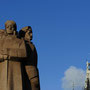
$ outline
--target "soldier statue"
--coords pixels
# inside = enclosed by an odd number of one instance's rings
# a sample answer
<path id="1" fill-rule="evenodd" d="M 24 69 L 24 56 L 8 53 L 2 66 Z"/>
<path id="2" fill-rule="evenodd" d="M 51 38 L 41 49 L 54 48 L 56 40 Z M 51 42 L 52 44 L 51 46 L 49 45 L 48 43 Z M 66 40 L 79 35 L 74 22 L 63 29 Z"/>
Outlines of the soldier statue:
<path id="1" fill-rule="evenodd" d="M 19 38 L 18 35 L 17 30 L 17 26 L 15 22 L 11 20 L 7 20 L 9 21 L 6 21 L 5 26 L 5 30 L 0 30 L 0 90 L 40 90 L 39 75 L 38 69 L 37 66 L 37 52 L 35 47 L 33 43 L 31 42 L 32 38 L 32 28 L 29 26 L 22 28 L 19 33 Z"/>
<path id="2" fill-rule="evenodd" d="M 35 47 L 33 43 L 31 42 L 32 38 L 32 28 L 29 26 L 27 26 L 23 28 L 19 31 L 19 35 L 21 39 L 22 37 L 25 41 L 27 53 L 27 61 L 23 61 L 25 62 L 23 64 L 25 69 L 26 75 L 27 77 L 28 75 L 28 79 L 25 79 L 29 81 L 28 82 L 26 85 L 28 88 L 30 84 L 31 86 L 31 90 L 40 90 L 40 89 L 39 74 L 37 66 L 37 52 Z M 30 90 L 29 88 L 28 90 Z"/>
<path id="3" fill-rule="evenodd" d="M 0 33 L 1 31 L 0 36 L 0 90 L 26 90 L 28 89 L 24 89 L 23 85 L 25 84 L 23 83 L 27 83 L 23 81 L 25 77 L 24 78 L 23 71 L 23 67 L 22 62 L 25 61 L 26 61 L 27 54 L 26 49 L 25 43 L 23 39 L 21 39 L 17 38 L 17 32 L 16 34 L 17 27 L 16 23 L 13 21 L 8 20 L 5 24 L 5 30 L 1 30 Z"/>

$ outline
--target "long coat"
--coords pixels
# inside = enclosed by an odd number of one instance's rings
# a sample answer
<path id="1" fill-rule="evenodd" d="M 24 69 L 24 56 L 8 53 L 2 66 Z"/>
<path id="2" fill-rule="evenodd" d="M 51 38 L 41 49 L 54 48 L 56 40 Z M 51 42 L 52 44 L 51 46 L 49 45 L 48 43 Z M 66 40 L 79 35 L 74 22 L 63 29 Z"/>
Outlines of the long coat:
<path id="1" fill-rule="evenodd" d="M 26 41 L 27 57 L 27 61 L 24 61 L 24 65 L 23 63 L 24 67 L 24 72 L 25 70 L 24 76 L 27 78 L 24 78 L 25 83 L 26 81 L 25 87 L 27 87 L 27 90 L 40 90 L 39 76 L 39 74 L 37 66 L 37 52 L 35 47 L 32 42 Z"/>
<path id="2" fill-rule="evenodd" d="M 28 55 L 26 55 L 26 50 L 24 41 L 19 39 L 14 36 L 0 36 L 0 61 L 1 59 L 0 64 L 0 90 L 24 90 L 23 86 L 25 82 L 24 81 L 23 69 L 22 62 L 23 60 L 27 60 L 24 58 Z"/>

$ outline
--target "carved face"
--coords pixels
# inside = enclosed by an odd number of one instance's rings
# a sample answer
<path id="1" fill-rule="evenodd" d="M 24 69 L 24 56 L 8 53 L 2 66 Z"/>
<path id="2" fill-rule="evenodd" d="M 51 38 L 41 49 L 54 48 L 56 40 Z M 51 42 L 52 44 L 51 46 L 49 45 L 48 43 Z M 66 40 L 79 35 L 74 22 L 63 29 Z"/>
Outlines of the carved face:
<path id="1" fill-rule="evenodd" d="M 17 31 L 14 29 L 16 29 L 14 24 L 12 22 L 8 22 L 5 27 L 7 33 L 9 34 L 13 34 L 15 32 L 13 31 Z"/>
<path id="2" fill-rule="evenodd" d="M 25 34 L 25 40 L 29 40 L 28 41 L 32 40 L 32 36 L 33 38 L 32 34 L 32 30 L 28 30 Z"/>

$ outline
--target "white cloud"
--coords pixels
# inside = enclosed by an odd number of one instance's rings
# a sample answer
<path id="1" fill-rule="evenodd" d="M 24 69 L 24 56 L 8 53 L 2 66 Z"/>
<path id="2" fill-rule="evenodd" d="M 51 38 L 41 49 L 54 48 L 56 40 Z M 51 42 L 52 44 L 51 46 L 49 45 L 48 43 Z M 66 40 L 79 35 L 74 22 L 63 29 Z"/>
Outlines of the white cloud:
<path id="1" fill-rule="evenodd" d="M 72 66 L 65 71 L 65 73 L 64 73 L 64 77 L 62 78 L 62 87 L 64 90 L 73 90 L 72 88 L 73 88 L 73 86 L 74 86 L 74 90 L 84 90 L 82 88 L 84 88 L 84 84 L 85 84 L 85 75 L 86 75 L 84 70 L 81 69 L 79 69 L 73 66 Z M 74 84 L 74 85 L 73 85 Z"/>

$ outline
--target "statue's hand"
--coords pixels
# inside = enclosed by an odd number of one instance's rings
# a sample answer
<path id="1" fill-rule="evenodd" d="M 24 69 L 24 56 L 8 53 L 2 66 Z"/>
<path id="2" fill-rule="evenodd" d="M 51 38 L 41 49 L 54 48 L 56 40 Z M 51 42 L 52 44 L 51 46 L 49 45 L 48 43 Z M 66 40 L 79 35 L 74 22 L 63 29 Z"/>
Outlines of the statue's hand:
<path id="1" fill-rule="evenodd" d="M 0 51 L 0 61 L 2 61 L 10 59 L 10 56 L 8 54 L 8 50 L 7 49 L 3 49 L 1 50 Z"/>
<path id="2" fill-rule="evenodd" d="M 3 55 L 4 60 L 9 60 L 10 58 L 10 56 L 8 55 Z"/>
<path id="3" fill-rule="evenodd" d="M 0 54 L 0 61 L 9 60 L 10 58 L 10 56 L 6 55 L 4 55 Z"/>
<path id="4" fill-rule="evenodd" d="M 3 55 L 1 53 L 0 56 L 0 61 L 4 61 Z"/>

